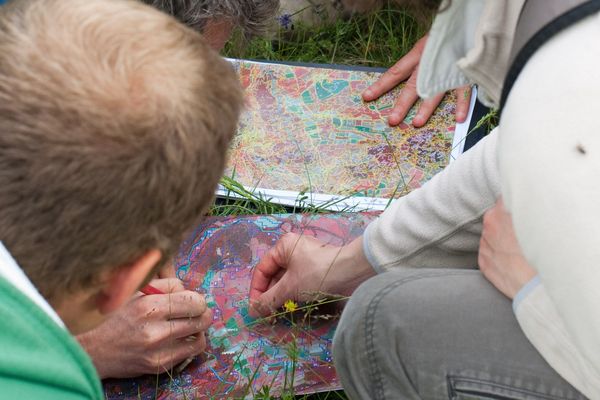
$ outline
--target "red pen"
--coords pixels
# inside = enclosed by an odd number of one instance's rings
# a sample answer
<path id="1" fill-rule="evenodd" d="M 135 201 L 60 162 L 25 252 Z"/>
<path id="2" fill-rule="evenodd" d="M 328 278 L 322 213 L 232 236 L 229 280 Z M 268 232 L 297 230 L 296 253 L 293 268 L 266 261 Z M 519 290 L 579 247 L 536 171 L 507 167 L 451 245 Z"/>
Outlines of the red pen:
<path id="1" fill-rule="evenodd" d="M 164 292 L 160 290 L 149 284 L 148 284 L 139 290 L 146 295 L 152 295 L 165 294 Z"/>

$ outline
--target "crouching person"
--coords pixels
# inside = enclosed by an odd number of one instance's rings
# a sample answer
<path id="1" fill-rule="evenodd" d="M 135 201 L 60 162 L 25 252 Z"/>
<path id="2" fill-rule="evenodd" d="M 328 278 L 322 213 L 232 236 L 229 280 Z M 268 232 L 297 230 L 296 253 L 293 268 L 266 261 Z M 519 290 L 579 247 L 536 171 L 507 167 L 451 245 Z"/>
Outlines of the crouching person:
<path id="1" fill-rule="evenodd" d="M 94 328 L 129 299 L 172 255 L 185 232 L 198 223 L 210 202 L 224 166 L 227 147 L 236 127 L 242 98 L 235 74 L 226 62 L 210 49 L 199 35 L 160 12 L 133 1 L 91 0 L 15 0 L 0 9 L 0 241 L 0 392 L 3 398 L 103 399 L 99 378 L 88 356 L 72 336 Z M 210 314 L 188 318 L 191 325 L 210 323 Z M 196 344 L 182 340 L 181 345 L 203 347 L 202 336 Z"/>

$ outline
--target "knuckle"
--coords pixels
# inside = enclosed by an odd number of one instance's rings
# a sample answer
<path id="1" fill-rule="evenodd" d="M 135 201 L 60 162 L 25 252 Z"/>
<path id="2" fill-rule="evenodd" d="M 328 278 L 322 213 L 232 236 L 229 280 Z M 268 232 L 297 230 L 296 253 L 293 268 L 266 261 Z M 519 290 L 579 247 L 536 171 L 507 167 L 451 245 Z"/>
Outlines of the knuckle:
<path id="1" fill-rule="evenodd" d="M 390 75 L 396 78 L 402 78 L 408 75 L 408 73 L 415 72 L 409 69 L 414 62 L 415 58 L 407 54 L 407 56 L 403 57 L 388 69 L 384 75 Z"/>
<path id="2" fill-rule="evenodd" d="M 146 369 L 155 367 L 157 362 L 157 358 L 153 355 L 155 354 L 146 353 L 141 356 L 140 361 L 141 365 Z"/>
<path id="3" fill-rule="evenodd" d="M 400 113 L 406 113 L 412 108 L 413 104 L 413 103 L 408 97 L 404 96 L 405 97 L 400 97 L 396 103 L 396 104 L 393 111 Z"/>
<path id="4" fill-rule="evenodd" d="M 292 244 L 297 240 L 299 235 L 295 233 L 291 232 L 286 232 L 281 238 L 279 242 L 280 243 L 285 246 L 286 245 Z"/>
<path id="5" fill-rule="evenodd" d="M 184 292 L 183 300 L 188 302 L 194 308 L 194 312 L 191 314 L 200 314 L 206 311 L 207 305 L 205 297 L 197 292 L 188 290 Z"/>
<path id="6" fill-rule="evenodd" d="M 139 336 L 142 343 L 146 346 L 155 342 L 155 334 L 154 334 L 152 329 L 146 328 L 147 329 L 142 330 Z"/>
<path id="7" fill-rule="evenodd" d="M 162 367 L 165 363 L 164 359 L 154 352 L 146 352 L 142 357 L 142 362 L 143 366 L 149 370 L 145 371 L 148 373 L 157 371 L 155 369 Z"/>
<path id="8" fill-rule="evenodd" d="M 188 318 L 182 321 L 179 325 L 178 330 L 182 334 L 189 335 L 199 331 L 201 326 L 201 320 L 200 316 L 195 318 Z"/>
<path id="9" fill-rule="evenodd" d="M 184 290 L 184 286 L 182 281 L 176 278 L 168 278 L 168 282 L 169 288 L 173 291 L 180 291 Z"/>
<path id="10" fill-rule="evenodd" d="M 165 339 L 165 335 L 164 330 L 153 327 L 148 327 L 142 331 L 141 336 L 142 342 L 147 346 L 151 346 L 161 342 Z"/>
<path id="11" fill-rule="evenodd" d="M 149 296 L 140 296 L 136 298 L 131 303 L 130 301 L 129 306 L 133 312 L 140 312 L 145 311 L 148 307 L 150 303 Z"/>
<path id="12" fill-rule="evenodd" d="M 135 301 L 131 303 L 130 307 L 132 312 L 134 316 L 139 317 L 146 316 L 144 317 L 149 317 L 157 311 L 157 308 L 153 301 L 148 297 L 152 296 L 142 296 Z"/>
<path id="13" fill-rule="evenodd" d="M 402 67 L 397 64 L 388 69 L 385 74 L 390 77 L 396 79 L 400 79 L 400 78 L 404 73 Z"/>

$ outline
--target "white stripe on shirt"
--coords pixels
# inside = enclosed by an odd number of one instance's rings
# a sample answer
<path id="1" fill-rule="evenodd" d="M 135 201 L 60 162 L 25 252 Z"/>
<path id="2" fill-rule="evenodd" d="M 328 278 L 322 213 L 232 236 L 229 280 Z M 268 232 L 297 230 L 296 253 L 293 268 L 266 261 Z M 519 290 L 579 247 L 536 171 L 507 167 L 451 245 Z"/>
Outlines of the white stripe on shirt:
<path id="1" fill-rule="evenodd" d="M 63 322 L 58 315 L 46 300 L 41 295 L 8 251 L 0 240 L 0 277 L 5 279 L 16 288 L 29 298 L 45 312 L 60 326 L 64 328 L 65 326 Z"/>

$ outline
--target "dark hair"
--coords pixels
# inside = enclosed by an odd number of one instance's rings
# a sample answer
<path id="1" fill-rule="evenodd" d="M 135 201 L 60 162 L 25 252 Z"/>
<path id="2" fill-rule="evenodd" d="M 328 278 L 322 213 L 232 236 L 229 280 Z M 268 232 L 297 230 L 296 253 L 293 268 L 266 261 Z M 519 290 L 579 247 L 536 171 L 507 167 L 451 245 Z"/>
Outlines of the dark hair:
<path id="1" fill-rule="evenodd" d="M 279 0 L 141 0 L 147 4 L 155 7 L 173 16 L 186 25 L 201 32 L 207 21 L 213 19 L 223 19 L 232 22 L 236 27 L 240 28 L 246 37 L 250 37 L 264 32 L 271 23 L 279 8 Z"/>

